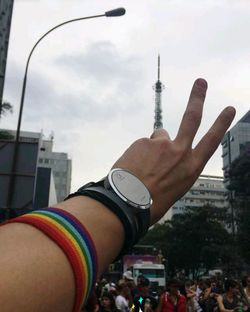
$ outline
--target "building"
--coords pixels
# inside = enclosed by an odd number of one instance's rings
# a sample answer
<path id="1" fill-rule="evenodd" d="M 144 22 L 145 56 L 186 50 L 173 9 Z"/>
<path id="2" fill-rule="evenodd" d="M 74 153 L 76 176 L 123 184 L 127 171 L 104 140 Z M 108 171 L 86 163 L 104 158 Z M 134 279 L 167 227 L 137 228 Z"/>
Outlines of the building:
<path id="1" fill-rule="evenodd" d="M 234 160 L 247 150 L 250 150 L 250 109 L 236 124 L 236 125 L 229 130 L 225 135 L 222 141 L 222 150 L 223 168 L 224 180 L 226 187 L 229 182 L 228 178 L 228 174 L 232 164 Z"/>
<path id="2" fill-rule="evenodd" d="M 0 106 L 2 102 L 2 100 L 5 74 L 7 58 L 9 39 L 11 23 L 13 7 L 14 0 L 0 0 Z"/>
<path id="3" fill-rule="evenodd" d="M 31 211 L 37 209 L 51 205 L 57 201 L 53 177 L 52 170 L 51 168 L 45 168 L 37 167 L 37 163 L 40 146 L 40 133 L 29 133 L 29 135 L 23 136 L 21 138 L 18 145 L 19 146 L 16 160 L 15 161 L 16 165 L 14 170 L 13 167 L 13 160 L 15 144 L 14 140 L 11 138 L 0 139 L 0 221 L 6 220 Z"/>
<path id="4" fill-rule="evenodd" d="M 59 202 L 64 200 L 66 196 L 70 193 L 71 181 L 71 174 L 72 164 L 71 159 L 68 158 L 68 154 L 66 153 L 52 152 L 53 144 L 53 137 L 48 140 L 42 140 L 42 143 L 40 149 L 38 163 L 38 167 L 51 168 L 53 173 L 57 197 L 57 201 Z"/>
<path id="5" fill-rule="evenodd" d="M 228 201 L 226 195 L 227 191 L 224 185 L 223 181 L 223 177 L 218 176 L 204 175 L 200 175 L 200 176 L 188 192 L 170 208 L 169 212 L 160 220 L 160 224 L 171 218 L 176 214 L 183 213 L 186 208 L 191 208 L 200 207 L 208 205 L 213 206 L 220 208 L 228 207 Z"/>
<path id="6" fill-rule="evenodd" d="M 57 152 L 53 152 L 53 135 L 49 139 L 45 139 L 42 133 L 35 132 L 21 131 L 20 136 L 20 142 L 24 141 L 29 142 L 39 141 L 39 150 L 37 160 L 37 167 L 45 168 L 49 168 L 52 170 L 54 185 L 55 183 L 56 197 L 57 202 L 63 201 L 66 196 L 70 193 L 71 183 L 71 174 L 72 162 L 69 158 L 67 153 Z M 10 134 L 15 135 L 15 131 L 7 130 Z"/>

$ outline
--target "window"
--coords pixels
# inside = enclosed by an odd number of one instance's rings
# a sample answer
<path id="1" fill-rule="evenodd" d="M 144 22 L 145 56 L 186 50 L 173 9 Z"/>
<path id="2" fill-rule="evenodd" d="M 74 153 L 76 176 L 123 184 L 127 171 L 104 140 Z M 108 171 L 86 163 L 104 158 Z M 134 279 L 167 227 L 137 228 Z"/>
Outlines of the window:
<path id="1" fill-rule="evenodd" d="M 136 275 L 138 276 L 142 274 L 144 276 L 148 278 L 155 278 L 164 277 L 165 275 L 165 273 L 163 269 L 152 269 L 146 268 L 143 268 L 139 269 L 135 269 Z"/>

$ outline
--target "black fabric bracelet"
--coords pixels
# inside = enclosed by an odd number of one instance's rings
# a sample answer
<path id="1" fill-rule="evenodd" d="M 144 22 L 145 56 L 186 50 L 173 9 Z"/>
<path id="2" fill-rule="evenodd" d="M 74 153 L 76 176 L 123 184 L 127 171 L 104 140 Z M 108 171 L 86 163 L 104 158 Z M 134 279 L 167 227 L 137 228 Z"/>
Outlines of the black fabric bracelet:
<path id="1" fill-rule="evenodd" d="M 132 247 L 137 243 L 140 238 L 142 233 L 140 233 L 138 229 L 139 225 L 133 213 L 129 211 L 127 205 L 114 194 L 111 192 L 106 190 L 101 186 L 93 186 L 89 187 L 83 186 L 85 187 L 81 188 L 76 192 L 69 195 L 65 200 L 77 196 L 87 196 L 96 200 L 102 203 L 116 215 L 119 219 L 123 225 L 124 229 L 124 242 L 123 247 L 119 255 L 116 259 L 117 260 L 124 255 L 129 253 Z"/>

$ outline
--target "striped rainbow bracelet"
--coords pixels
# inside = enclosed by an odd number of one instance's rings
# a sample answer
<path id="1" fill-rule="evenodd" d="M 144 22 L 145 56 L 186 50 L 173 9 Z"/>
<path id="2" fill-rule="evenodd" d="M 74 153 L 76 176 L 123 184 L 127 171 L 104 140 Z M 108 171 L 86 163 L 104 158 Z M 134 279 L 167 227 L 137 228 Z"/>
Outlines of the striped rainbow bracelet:
<path id="1" fill-rule="evenodd" d="M 86 228 L 71 214 L 61 209 L 55 208 L 44 208 L 46 209 L 37 210 L 10 220 L 7 223 L 17 222 L 29 224 L 40 230 L 55 242 L 63 251 L 66 255 L 71 265 L 75 279 L 75 302 L 73 312 L 78 312 L 87 300 L 94 289 L 97 276 L 97 258 L 95 246 Z"/>

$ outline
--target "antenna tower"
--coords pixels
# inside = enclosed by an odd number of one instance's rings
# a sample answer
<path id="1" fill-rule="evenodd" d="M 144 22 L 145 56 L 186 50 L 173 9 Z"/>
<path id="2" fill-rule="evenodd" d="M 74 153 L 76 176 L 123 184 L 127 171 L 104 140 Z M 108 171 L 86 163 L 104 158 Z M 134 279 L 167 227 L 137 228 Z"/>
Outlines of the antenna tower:
<path id="1" fill-rule="evenodd" d="M 162 90 L 166 87 L 161 83 L 160 78 L 160 55 L 158 55 L 158 78 L 153 88 L 155 91 L 155 109 L 154 126 L 154 130 L 163 128 L 162 117 L 162 109 L 161 98 L 161 94 Z"/>

